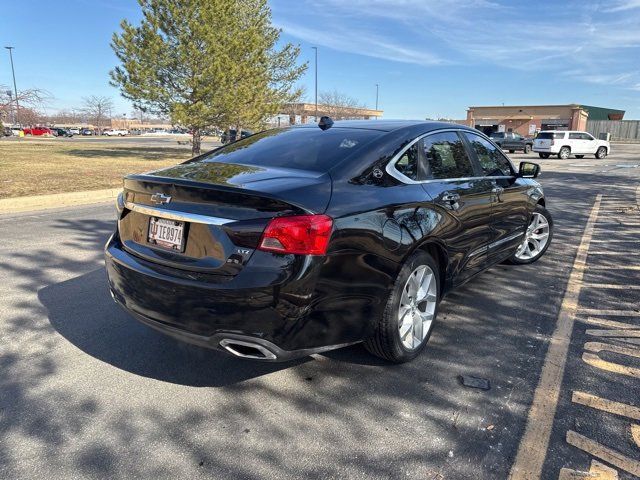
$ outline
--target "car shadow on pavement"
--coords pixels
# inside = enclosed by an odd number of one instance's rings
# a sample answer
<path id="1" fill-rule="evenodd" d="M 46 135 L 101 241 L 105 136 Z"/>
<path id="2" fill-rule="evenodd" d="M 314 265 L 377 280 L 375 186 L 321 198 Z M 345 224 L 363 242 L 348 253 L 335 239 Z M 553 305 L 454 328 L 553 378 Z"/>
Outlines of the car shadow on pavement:
<path id="1" fill-rule="evenodd" d="M 146 377 L 183 385 L 221 387 L 264 375 L 302 363 L 305 359 L 281 363 L 256 362 L 233 357 L 216 351 L 179 342 L 136 321 L 115 303 L 108 292 L 106 272 L 101 268 L 69 280 L 40 289 L 37 297 L 47 310 L 50 323 L 56 331 L 74 345 L 91 356 L 123 370 Z"/>

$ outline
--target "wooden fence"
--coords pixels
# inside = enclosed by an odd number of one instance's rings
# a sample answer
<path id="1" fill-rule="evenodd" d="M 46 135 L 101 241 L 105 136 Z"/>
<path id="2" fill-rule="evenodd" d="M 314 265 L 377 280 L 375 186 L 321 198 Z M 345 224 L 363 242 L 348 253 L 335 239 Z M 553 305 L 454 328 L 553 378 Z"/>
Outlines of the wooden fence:
<path id="1" fill-rule="evenodd" d="M 606 120 L 588 120 L 586 130 L 597 138 L 598 138 L 601 133 L 611 133 L 611 141 L 640 141 L 640 120 L 622 120 L 618 121 Z"/>

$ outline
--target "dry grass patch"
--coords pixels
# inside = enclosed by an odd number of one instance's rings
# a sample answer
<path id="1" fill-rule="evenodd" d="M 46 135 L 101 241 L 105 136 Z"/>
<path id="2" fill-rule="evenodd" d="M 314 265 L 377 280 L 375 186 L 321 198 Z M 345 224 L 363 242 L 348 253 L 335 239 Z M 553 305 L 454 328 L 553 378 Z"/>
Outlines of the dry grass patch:
<path id="1" fill-rule="evenodd" d="M 189 146 L 141 145 L 114 145 L 107 141 L 92 141 L 85 144 L 78 142 L 64 143 L 64 139 L 23 139 L 14 141 L 0 141 L 0 198 L 112 188 L 121 187 L 123 176 L 130 173 L 139 173 L 177 164 L 189 158 L 191 150 Z"/>

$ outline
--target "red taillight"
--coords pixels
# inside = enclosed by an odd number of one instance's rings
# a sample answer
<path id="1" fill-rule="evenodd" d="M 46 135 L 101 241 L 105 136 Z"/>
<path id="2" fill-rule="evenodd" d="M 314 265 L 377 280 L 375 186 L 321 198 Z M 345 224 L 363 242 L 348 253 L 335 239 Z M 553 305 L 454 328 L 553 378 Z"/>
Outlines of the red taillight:
<path id="1" fill-rule="evenodd" d="M 333 221 L 331 217 L 324 215 L 299 215 L 301 216 L 278 217 L 271 220 L 263 233 L 258 249 L 271 252 L 287 254 L 316 255 L 325 255 L 332 230 Z"/>

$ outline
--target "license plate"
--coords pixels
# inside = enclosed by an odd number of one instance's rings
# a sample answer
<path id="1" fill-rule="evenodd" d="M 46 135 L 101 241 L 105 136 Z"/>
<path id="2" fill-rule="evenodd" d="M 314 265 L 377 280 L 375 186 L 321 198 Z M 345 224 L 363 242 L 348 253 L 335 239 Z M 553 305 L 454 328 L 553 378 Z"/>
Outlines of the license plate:
<path id="1" fill-rule="evenodd" d="M 149 243 L 173 250 L 183 252 L 184 222 L 155 217 L 150 218 L 148 239 Z"/>

